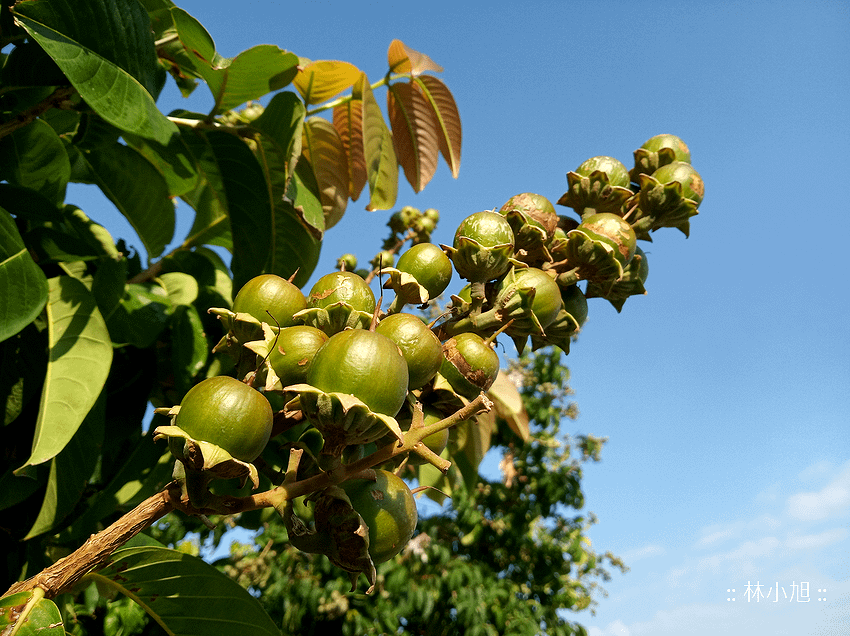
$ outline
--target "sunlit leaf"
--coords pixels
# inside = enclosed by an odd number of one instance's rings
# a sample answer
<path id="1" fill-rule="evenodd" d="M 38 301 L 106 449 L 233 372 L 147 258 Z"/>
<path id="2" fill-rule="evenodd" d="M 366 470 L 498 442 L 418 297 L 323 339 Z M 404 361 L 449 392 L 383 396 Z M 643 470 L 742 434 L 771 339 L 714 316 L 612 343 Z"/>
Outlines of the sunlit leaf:
<path id="1" fill-rule="evenodd" d="M 349 88 L 358 80 L 361 71 L 349 62 L 330 60 L 312 62 L 301 68 L 293 81 L 294 85 L 308 105 L 321 103 Z"/>
<path id="2" fill-rule="evenodd" d="M 28 188 L 39 193 L 54 203 L 61 203 L 64 199 L 66 187 L 71 175 L 71 166 L 64 145 L 52 127 L 42 120 L 36 120 L 0 139 L 0 178 L 12 184 Z"/>
<path id="3" fill-rule="evenodd" d="M 68 0 L 26 0 L 15 5 L 14 14 L 27 33 L 49 54 L 89 106 L 108 122 L 121 129 L 166 144 L 177 129 L 158 109 L 152 96 L 156 91 L 157 64 L 147 14 L 137 3 L 96 0 L 82 4 Z"/>
<path id="4" fill-rule="evenodd" d="M 363 114 L 362 123 L 363 149 L 370 192 L 370 201 L 366 208 L 368 210 L 389 209 L 395 204 L 398 186 L 398 163 L 393 146 L 392 136 L 384 120 L 383 115 L 370 86 L 366 74 L 362 74 L 361 78 L 355 86 L 354 98 L 362 101 Z"/>
<path id="5" fill-rule="evenodd" d="M 433 109 L 437 119 L 441 133 L 439 137 L 440 145 L 440 151 L 450 168 L 455 179 L 458 175 L 460 163 L 462 134 L 460 116 L 453 96 L 445 84 L 435 77 L 428 75 L 423 75 L 414 78 L 415 85 L 421 90 Z"/>
<path id="6" fill-rule="evenodd" d="M 52 600 L 44 598 L 41 590 L 30 590 L 3 597 L 0 601 L 0 633 L 11 634 L 13 629 L 16 636 L 65 636 L 66 634 L 59 609 Z M 24 609 L 30 602 L 34 605 L 30 610 L 23 622 L 18 626 L 19 618 Z"/>
<path id="7" fill-rule="evenodd" d="M 303 104 L 293 92 L 283 92 L 275 95 L 257 119 L 250 124 L 274 144 L 283 162 L 285 181 L 291 178 L 293 169 L 301 153 L 302 139 L 302 131 L 306 109 Z"/>
<path id="8" fill-rule="evenodd" d="M 397 157 L 411 186 L 415 192 L 420 192 L 431 179 L 436 171 L 439 154 L 439 128 L 433 110 L 423 94 L 410 83 L 395 83 L 390 85 L 387 95 L 389 115 Z"/>
<path id="9" fill-rule="evenodd" d="M 190 305 L 197 299 L 199 288 L 197 280 L 192 276 L 182 272 L 175 271 L 163 273 L 157 277 L 158 282 L 162 285 L 166 292 L 170 306 L 175 307 L 179 305 Z"/>
<path id="10" fill-rule="evenodd" d="M 257 45 L 230 59 L 220 57 L 215 50 L 215 45 L 209 34 L 197 20 L 185 11 L 175 7 L 171 12 L 180 40 L 193 62 L 198 73 L 207 83 L 216 101 L 212 113 L 220 113 L 284 87 L 293 80 L 297 72 L 298 59 L 296 55 L 269 44 Z"/>
<path id="11" fill-rule="evenodd" d="M 325 229 L 332 227 L 341 219 L 346 209 L 348 198 L 348 169 L 345 151 L 342 141 L 335 127 L 324 118 L 314 117 L 307 120 L 304 126 L 302 151 L 317 182 L 324 214 Z"/>
<path id="12" fill-rule="evenodd" d="M 105 397 L 102 393 L 100 398 L 89 412 L 78 431 L 61 452 L 51 460 L 47 486 L 37 518 L 23 540 L 27 540 L 55 528 L 75 507 L 83 492 L 99 458 L 100 448 L 103 440 L 105 419 Z"/>
<path id="13" fill-rule="evenodd" d="M 394 73 L 410 73 L 414 75 L 418 75 L 424 72 L 429 71 L 442 72 L 443 68 L 435 63 L 430 57 L 406 46 L 399 39 L 394 39 L 391 43 L 388 49 L 388 62 L 390 67 L 390 71 Z"/>
<path id="14" fill-rule="evenodd" d="M 112 362 L 112 343 L 104 321 L 92 295 L 83 283 L 67 275 L 49 279 L 49 295 L 46 307 L 49 339 L 48 366 L 34 435 L 31 455 L 21 468 L 45 462 L 58 454 L 75 434 L 103 388 Z"/>
<path id="15" fill-rule="evenodd" d="M 141 240 L 150 260 L 161 255 L 165 247 L 173 239 L 175 224 L 175 210 L 164 178 L 142 155 L 132 148 L 117 143 L 90 153 L 79 152 L 68 146 L 74 163 L 74 179 L 81 182 L 96 184 L 132 225 Z"/>
<path id="16" fill-rule="evenodd" d="M 12 217 L 0 207 L 0 299 L 0 342 L 18 333 L 38 316 L 48 299 L 48 287 L 47 280 L 42 270 L 35 262 L 27 249 Z"/>
<path id="17" fill-rule="evenodd" d="M 150 546 L 127 548 L 115 551 L 106 567 L 87 577 L 110 586 L 141 604 L 149 615 L 168 633 L 184 636 L 205 636 L 212 633 L 236 636 L 280 635 L 278 628 L 262 608 L 259 602 L 235 581 L 201 559 L 175 550 Z"/>
<path id="18" fill-rule="evenodd" d="M 362 119 L 363 115 L 363 104 L 361 99 L 352 99 L 333 108 L 333 124 L 339 134 L 347 159 L 348 180 L 349 184 L 348 189 L 350 198 L 354 201 L 358 199 L 363 188 L 367 182 L 367 174 L 363 143 Z"/>

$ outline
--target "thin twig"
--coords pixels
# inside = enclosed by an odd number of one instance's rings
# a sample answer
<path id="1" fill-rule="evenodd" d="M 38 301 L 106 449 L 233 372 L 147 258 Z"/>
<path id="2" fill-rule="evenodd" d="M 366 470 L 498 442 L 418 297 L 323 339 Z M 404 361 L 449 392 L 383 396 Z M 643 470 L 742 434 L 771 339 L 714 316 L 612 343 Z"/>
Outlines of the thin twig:
<path id="1" fill-rule="evenodd" d="M 50 109 L 58 106 L 65 101 L 74 93 L 75 89 L 70 86 L 58 88 L 49 96 L 40 102 L 16 115 L 13 119 L 0 125 L 0 138 L 8 135 L 19 129 L 24 127 L 36 119 L 42 114 Z"/>

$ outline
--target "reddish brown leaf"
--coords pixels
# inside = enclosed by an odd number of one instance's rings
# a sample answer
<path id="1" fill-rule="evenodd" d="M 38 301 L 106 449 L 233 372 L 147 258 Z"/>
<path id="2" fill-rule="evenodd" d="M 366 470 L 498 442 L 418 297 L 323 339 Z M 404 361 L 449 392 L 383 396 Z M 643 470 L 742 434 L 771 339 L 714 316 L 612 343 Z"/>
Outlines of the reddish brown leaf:
<path id="1" fill-rule="evenodd" d="M 432 108 L 422 93 L 410 83 L 396 83 L 390 85 L 387 95 L 389 116 L 392 128 L 396 155 L 408 181 L 416 193 L 421 191 L 434 175 L 438 164 L 440 130 Z"/>
<path id="2" fill-rule="evenodd" d="M 399 39 L 394 39 L 391 43 L 388 50 L 388 61 L 391 73 L 410 73 L 415 76 L 427 71 L 442 72 L 443 68 L 435 63 L 430 57 L 406 46 Z"/>
<path id="3" fill-rule="evenodd" d="M 454 178 L 458 177 L 460 162 L 462 133 L 460 116 L 454 98 L 449 90 L 442 81 L 432 76 L 424 75 L 413 78 L 415 84 L 433 108 L 439 128 L 440 134 L 438 135 L 440 151 L 450 168 Z"/>
<path id="4" fill-rule="evenodd" d="M 349 179 L 347 157 L 343 143 L 335 127 L 324 118 L 314 117 L 304 122 L 302 152 L 310 164 L 317 181 L 323 210 L 326 230 L 336 224 L 343 215 L 347 206 Z"/>
<path id="5" fill-rule="evenodd" d="M 349 195 L 352 200 L 356 201 L 367 181 L 367 174 L 363 143 L 363 133 L 362 120 L 363 104 L 362 99 L 353 99 L 334 108 L 333 113 L 333 124 L 340 136 L 347 159 L 348 165 Z"/>

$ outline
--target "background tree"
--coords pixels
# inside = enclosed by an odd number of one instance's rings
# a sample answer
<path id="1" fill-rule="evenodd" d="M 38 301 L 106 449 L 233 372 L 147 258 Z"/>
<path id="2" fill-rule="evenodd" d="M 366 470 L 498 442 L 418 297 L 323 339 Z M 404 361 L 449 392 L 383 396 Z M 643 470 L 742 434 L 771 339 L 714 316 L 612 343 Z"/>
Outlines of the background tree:
<path id="1" fill-rule="evenodd" d="M 155 527 L 153 536 L 176 546 L 187 532 L 219 536 L 234 511 L 244 527 L 265 527 L 271 552 L 285 532 L 265 511 L 292 498 L 302 482 L 262 482 L 284 498 L 251 499 L 233 488 L 208 510 L 172 480 L 173 457 L 141 427 L 147 405 L 171 407 L 204 377 L 245 373 L 239 361 L 208 353 L 225 336 L 232 339 L 239 317 L 228 310 L 235 292 L 259 273 L 274 273 L 303 285 L 316 265 L 323 235 L 368 186 L 370 210 L 395 206 L 399 165 L 416 192 L 431 180 L 441 154 L 456 177 L 460 158 L 460 120 L 450 92 L 432 73 L 441 70 L 428 57 L 394 41 L 388 49 L 388 73 L 375 84 L 349 62 L 307 60 L 268 44 L 253 47 L 231 59 L 222 58 L 202 24 L 167 0 L 92 0 L 82 3 L 30 0 L 7 4 L 0 23 L 4 46 L 0 101 L 0 298 L 4 450 L 0 492 L 6 582 L 11 592 L 0 604 L 0 617 L 15 634 L 39 624 L 79 633 L 127 633 L 155 629 L 130 602 L 109 603 L 104 586 L 143 603 L 155 622 L 171 632 L 200 633 L 236 612 L 245 631 L 278 631 L 251 595 L 200 560 L 135 534 L 175 508 L 190 513 Z M 563 518 L 558 506 L 581 507 L 580 470 L 560 441 L 558 394 L 540 387 L 563 379 L 558 352 L 525 361 L 535 382 L 521 382 L 533 426 L 529 429 L 515 388 L 503 382 L 490 390 L 498 408 L 459 429 L 448 453 L 454 465 L 445 476 L 425 466 L 411 475 L 452 495 L 454 512 L 424 520 L 410 552 L 382 570 L 381 589 L 397 591 L 402 566 L 439 585 L 423 584 L 409 607 L 394 610 L 410 630 L 507 623 L 523 630 L 574 631 L 555 610 L 588 606 L 594 579 L 606 574 L 584 538 L 588 520 Z M 502 211 L 522 243 L 496 255 L 514 264 L 499 284 L 498 306 L 487 307 L 496 290 L 470 272 L 470 297 L 453 299 L 454 315 L 437 328 L 443 337 L 505 328 L 521 349 L 530 334 L 533 349 L 555 343 L 565 350 L 581 321 L 555 294 L 560 326 L 542 330 L 535 287 L 520 284 L 528 263 L 546 263 L 559 288 L 604 296 L 619 308 L 629 294 L 642 293 L 646 259 L 635 255 L 634 240 L 662 227 L 687 228 L 701 196 L 683 189 L 682 178 L 654 179 L 648 174 L 677 158 L 666 144 L 637 153 L 635 171 L 620 182 L 619 166 L 594 164 L 570 174 L 570 191 L 560 200 L 580 217 L 549 225 L 515 205 Z M 317 606 L 306 592 L 328 563 L 290 550 L 276 568 L 301 564 L 302 590 L 283 590 L 268 582 L 290 581 L 254 558 L 271 614 L 287 625 L 307 612 L 328 614 L 328 597 Z M 133 226 L 146 251 L 146 262 L 64 197 L 70 182 L 96 184 Z M 154 102 L 169 74 L 186 95 L 203 81 L 215 99 L 210 113 L 161 113 Z M 427 242 L 435 218 L 405 207 L 389 221 L 392 235 L 383 248 L 397 253 L 406 242 Z M 505 448 L 505 483 L 479 482 L 478 463 L 491 444 Z M 171 580 L 200 581 L 200 605 L 183 604 L 178 618 L 167 611 Z M 288 471 L 285 451 L 308 444 L 283 436 L 262 457 L 271 479 Z M 174 235 L 176 197 L 195 210 L 194 224 L 178 248 L 164 255 Z M 350 619 L 392 622 L 390 597 Z M 579 461 L 597 456 L 600 441 L 581 437 Z M 458 270 L 472 243 L 462 241 L 448 250 Z M 485 580 L 487 598 L 453 596 Z M 389 127 L 373 92 L 386 86 Z M 452 599 L 448 612 L 424 611 L 430 603 Z M 246 563 L 236 559 L 225 569 L 246 578 Z M 212 611 L 208 599 L 225 595 L 235 600 Z M 442 385 L 455 409 L 469 402 Z M 601 211 L 631 239 L 612 232 Z M 387 445 L 381 461 L 403 454 Z M 335 484 L 334 470 L 326 470 L 323 486 Z M 281 416 L 275 432 L 294 428 Z M 439 580 L 426 572 L 430 565 L 441 567 Z M 448 622 L 420 625 L 417 618 Z"/>

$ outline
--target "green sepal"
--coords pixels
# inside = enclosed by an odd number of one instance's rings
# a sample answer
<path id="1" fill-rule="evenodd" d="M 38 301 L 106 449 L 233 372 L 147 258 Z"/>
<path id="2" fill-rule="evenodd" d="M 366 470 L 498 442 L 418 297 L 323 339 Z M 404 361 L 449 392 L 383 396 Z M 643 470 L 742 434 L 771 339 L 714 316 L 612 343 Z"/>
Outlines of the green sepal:
<path id="1" fill-rule="evenodd" d="M 543 335 L 531 335 L 532 351 L 535 351 L 541 348 L 550 345 L 554 345 L 562 349 L 565 354 L 569 354 L 571 341 L 578 333 L 580 329 L 580 325 L 577 319 L 565 309 L 562 309 L 552 323 L 547 326 Z"/>
<path id="2" fill-rule="evenodd" d="M 372 319 L 372 314 L 367 312 L 355 309 L 348 303 L 340 301 L 323 308 L 315 307 L 302 310 L 294 314 L 293 318 L 296 324 L 303 324 L 317 328 L 324 332 L 329 337 L 346 329 L 368 328 Z"/>
<path id="3" fill-rule="evenodd" d="M 517 263 L 513 258 L 514 244 L 508 243 L 487 247 L 482 246 L 479 242 L 469 237 L 462 236 L 457 239 L 459 246 L 456 248 L 444 245 L 440 245 L 452 261 L 456 270 L 461 277 L 472 282 L 485 282 L 496 278 L 505 273 L 512 263 Z"/>
<path id="4" fill-rule="evenodd" d="M 259 473 L 253 464 L 239 460 L 233 457 L 224 449 L 217 445 L 201 440 L 195 440 L 180 427 L 173 425 L 158 426 L 154 431 L 154 441 L 161 439 L 169 439 L 169 448 L 177 460 L 189 471 L 204 473 L 210 477 L 224 479 L 240 479 L 240 488 L 250 479 L 254 490 L 259 487 Z M 180 407 L 155 409 L 155 413 L 176 417 Z"/>
<path id="5" fill-rule="evenodd" d="M 394 268 L 388 267 L 382 269 L 382 273 L 389 277 L 383 284 L 383 289 L 392 289 L 396 294 L 398 303 L 425 305 L 430 299 L 430 295 L 428 291 L 424 286 L 420 285 L 417 279 L 410 273 L 401 271 Z"/>
<path id="6" fill-rule="evenodd" d="M 634 151 L 634 167 L 629 171 L 630 178 L 633 183 L 639 183 L 640 176 L 644 174 L 650 175 L 663 166 L 676 161 L 676 157 L 674 149 L 669 147 L 665 147 L 655 151 L 651 151 L 644 148 L 640 148 Z"/>
<path id="7" fill-rule="evenodd" d="M 639 249 L 630 263 L 625 267 L 621 278 L 607 286 L 592 281 L 588 283 L 585 294 L 586 298 L 601 297 L 609 301 L 619 313 L 628 297 L 635 295 L 643 295 L 647 293 L 644 284 L 648 274 L 646 255 Z"/>
<path id="8" fill-rule="evenodd" d="M 633 192 L 627 188 L 610 185 L 608 174 L 600 170 L 595 170 L 588 176 L 583 176 L 573 171 L 567 172 L 568 189 L 557 202 L 560 205 L 571 207 L 582 217 L 592 214 L 605 212 L 618 214 L 627 200 L 633 196 Z"/>
<path id="9" fill-rule="evenodd" d="M 327 393 L 308 384 L 298 384 L 284 387 L 285 391 L 299 394 L 284 406 L 285 416 L 292 416 L 299 411 L 320 431 L 324 439 L 323 454 L 339 457 L 347 445 L 364 444 L 376 441 L 385 435 L 389 430 L 401 442 L 403 434 L 395 418 L 371 411 L 367 405 L 358 398 L 350 394 L 334 392 Z"/>
<path id="10" fill-rule="evenodd" d="M 617 280 L 623 275 L 623 267 L 618 259 L 616 249 L 607 241 L 602 240 L 591 233 L 580 228 L 571 231 L 567 234 L 568 240 L 566 247 L 567 258 L 571 267 L 578 268 L 580 278 L 604 283 Z"/>
<path id="11" fill-rule="evenodd" d="M 526 213 L 517 209 L 511 209 L 504 213 L 514 233 L 515 239 L 514 251 L 516 259 L 526 263 L 531 263 L 551 262 L 552 258 L 546 246 L 550 238 L 549 233 L 543 224 Z"/>
<path id="12" fill-rule="evenodd" d="M 369 554 L 369 528 L 351 505 L 350 499 L 343 489 L 336 486 L 331 486 L 309 497 L 313 502 L 313 523 L 308 526 L 294 513 L 292 500 L 287 499 L 283 505 L 276 507 L 284 522 L 291 543 L 301 551 L 313 554 L 325 554 L 333 564 L 349 572 L 353 592 L 356 588 L 356 583 L 361 573 L 365 575 L 369 584 L 366 594 L 373 592 L 377 576 L 375 566 Z"/>
<path id="13" fill-rule="evenodd" d="M 650 232 L 665 227 L 671 227 L 681 230 L 685 236 L 689 236 L 689 219 L 698 214 L 696 201 L 683 196 L 681 183 L 674 181 L 663 184 L 653 177 L 645 174 L 639 176 L 641 188 L 637 196 L 637 207 L 634 214 L 632 225 L 638 238 L 647 240 Z"/>

